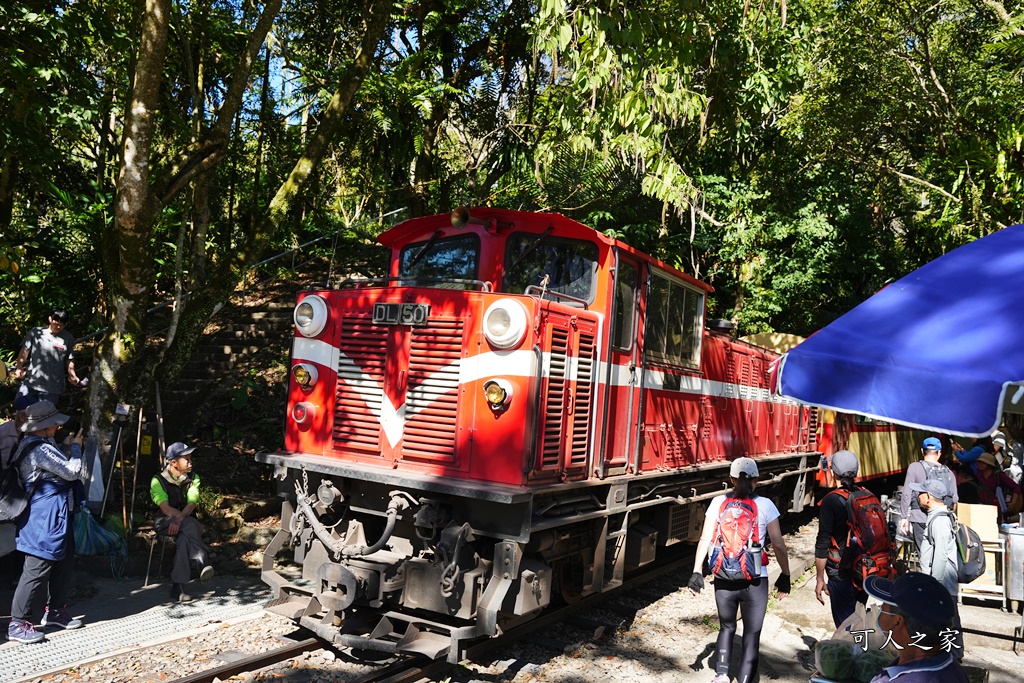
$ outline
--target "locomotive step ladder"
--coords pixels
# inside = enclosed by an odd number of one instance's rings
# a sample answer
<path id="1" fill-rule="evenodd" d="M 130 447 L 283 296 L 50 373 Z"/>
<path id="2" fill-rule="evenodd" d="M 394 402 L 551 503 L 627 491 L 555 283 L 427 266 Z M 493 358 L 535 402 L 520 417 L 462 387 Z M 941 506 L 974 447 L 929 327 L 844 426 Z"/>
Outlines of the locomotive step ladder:
<path id="1" fill-rule="evenodd" d="M 595 548 L 593 565 L 594 573 L 591 590 L 595 592 L 602 592 L 614 589 L 622 585 L 625 570 L 626 548 L 629 520 L 629 512 L 622 512 L 605 517 L 601 533 Z"/>

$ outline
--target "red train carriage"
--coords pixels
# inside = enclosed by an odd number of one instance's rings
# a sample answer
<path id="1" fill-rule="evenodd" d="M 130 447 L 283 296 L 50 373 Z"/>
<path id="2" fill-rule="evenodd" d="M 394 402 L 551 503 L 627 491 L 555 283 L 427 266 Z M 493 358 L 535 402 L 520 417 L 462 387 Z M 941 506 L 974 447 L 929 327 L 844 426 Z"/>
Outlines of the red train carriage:
<path id="1" fill-rule="evenodd" d="M 769 394 L 771 352 L 704 329 L 708 285 L 564 216 L 488 209 L 408 220 L 378 238 L 392 252 L 389 278 L 344 282 L 340 287 L 304 292 L 297 302 L 285 449 L 258 458 L 275 466 L 285 498 L 281 530 L 265 554 L 264 578 L 276 591 L 273 608 L 339 645 L 458 659 L 460 641 L 497 634 L 504 626 L 542 610 L 555 595 L 567 600 L 615 587 L 627 571 L 653 561 L 659 548 L 697 537 L 707 501 L 726 487 L 728 461 L 743 455 L 760 458 L 762 489 L 783 509 L 804 505 L 817 464 L 811 410 Z M 287 548 L 302 567 L 302 578 L 286 578 L 274 561 Z"/>

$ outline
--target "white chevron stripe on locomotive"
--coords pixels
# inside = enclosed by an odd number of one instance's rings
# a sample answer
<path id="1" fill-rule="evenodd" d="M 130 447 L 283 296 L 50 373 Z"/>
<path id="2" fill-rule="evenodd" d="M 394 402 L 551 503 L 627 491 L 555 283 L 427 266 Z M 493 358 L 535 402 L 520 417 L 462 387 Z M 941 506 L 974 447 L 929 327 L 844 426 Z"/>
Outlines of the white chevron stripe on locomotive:
<path id="1" fill-rule="evenodd" d="M 292 358 L 294 362 L 314 362 L 324 367 L 345 370 L 342 380 L 365 401 L 367 406 L 377 418 L 388 442 L 393 449 L 403 437 L 406 420 L 421 409 L 402 404 L 396 407 L 385 393 L 381 384 L 365 373 L 352 359 L 341 353 L 338 348 L 319 340 L 296 338 L 293 344 Z M 796 405 L 791 399 L 773 395 L 766 389 L 710 380 L 690 375 L 679 375 L 679 389 L 665 387 L 665 373 L 659 370 L 649 369 L 643 372 L 644 386 L 652 389 L 729 398 Z M 488 352 L 461 360 L 459 379 L 460 385 L 495 376 L 529 378 L 537 376 L 537 355 L 530 350 Z M 610 386 L 629 386 L 636 383 L 639 373 L 624 365 L 611 366 Z M 568 378 L 576 381 L 579 362 L 574 358 L 567 368 Z M 597 382 L 603 384 L 608 364 L 602 362 L 598 364 Z M 545 352 L 543 360 L 544 373 L 547 377 L 550 354 Z"/>

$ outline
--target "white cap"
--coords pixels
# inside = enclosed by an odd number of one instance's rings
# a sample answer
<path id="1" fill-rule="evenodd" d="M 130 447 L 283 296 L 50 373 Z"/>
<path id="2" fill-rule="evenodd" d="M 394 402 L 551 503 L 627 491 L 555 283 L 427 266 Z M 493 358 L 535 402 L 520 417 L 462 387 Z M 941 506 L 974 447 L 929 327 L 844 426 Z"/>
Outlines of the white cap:
<path id="1" fill-rule="evenodd" d="M 830 459 L 830 464 L 832 472 L 839 477 L 852 476 L 856 476 L 859 470 L 859 463 L 857 457 L 852 451 L 846 450 L 840 450 L 832 455 Z"/>
<path id="2" fill-rule="evenodd" d="M 752 478 L 757 478 L 759 474 L 756 462 L 752 459 L 748 457 L 740 457 L 732 462 L 730 469 L 730 477 L 739 478 L 742 474 Z"/>

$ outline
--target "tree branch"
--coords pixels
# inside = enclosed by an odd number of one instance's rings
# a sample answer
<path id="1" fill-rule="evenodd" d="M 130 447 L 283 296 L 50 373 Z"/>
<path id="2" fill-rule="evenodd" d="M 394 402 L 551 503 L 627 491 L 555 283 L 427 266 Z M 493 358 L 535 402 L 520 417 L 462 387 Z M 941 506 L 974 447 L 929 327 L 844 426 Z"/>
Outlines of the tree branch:
<path id="1" fill-rule="evenodd" d="M 961 199 L 950 193 L 942 188 L 924 180 L 899 171 L 889 165 L 883 164 L 879 164 L 880 168 L 893 174 L 900 178 L 912 183 L 928 188 L 957 203 L 961 203 Z"/>
<path id="2" fill-rule="evenodd" d="M 239 277 L 248 263 L 257 257 L 261 248 L 275 229 L 283 222 L 295 199 L 305 187 L 310 176 L 317 167 L 343 126 L 352 100 L 373 66 L 377 46 L 383 38 L 390 19 L 392 0 L 372 0 L 366 16 L 365 31 L 352 65 L 347 71 L 337 90 L 321 116 L 319 124 L 311 136 L 305 151 L 297 161 L 271 201 L 266 213 L 254 229 L 247 236 L 244 243 L 232 256 L 228 268 L 221 271 L 222 277 Z"/>
<path id="3" fill-rule="evenodd" d="M 982 3 L 987 7 L 1005 24 L 1009 25 L 1013 20 L 1013 18 L 999 0 L 982 0 Z M 1018 28 L 1014 28 L 1012 31 L 1014 35 L 1020 36 L 1024 36 L 1024 29 Z"/>
<path id="4" fill-rule="evenodd" d="M 214 123 L 205 139 L 183 150 L 178 159 L 158 185 L 161 204 L 165 205 L 181 192 L 196 176 L 216 166 L 227 153 L 232 122 L 241 106 L 245 90 L 248 85 L 253 63 L 264 43 L 282 4 L 282 0 L 269 0 L 265 6 L 255 28 L 250 33 L 247 48 L 232 74 L 231 81 Z"/>

